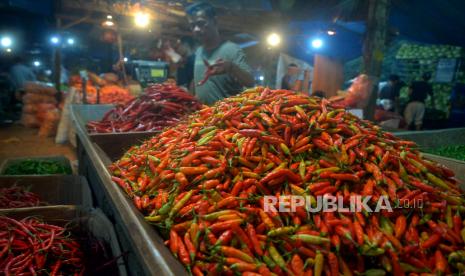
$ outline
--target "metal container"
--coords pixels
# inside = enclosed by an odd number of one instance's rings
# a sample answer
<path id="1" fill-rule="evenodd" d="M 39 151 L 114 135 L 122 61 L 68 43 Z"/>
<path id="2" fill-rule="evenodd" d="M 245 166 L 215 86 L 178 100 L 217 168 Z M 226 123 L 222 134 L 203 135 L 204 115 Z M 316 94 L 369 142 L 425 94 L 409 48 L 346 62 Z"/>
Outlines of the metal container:
<path id="1" fill-rule="evenodd" d="M 0 176 L 0 188 L 8 188 L 12 186 L 19 186 L 23 187 L 39 196 L 41 201 L 49 205 L 80 205 L 86 207 L 92 207 L 93 205 L 91 191 L 85 178 L 81 176 L 22 176 L 18 177 L 14 176 Z"/>
<path id="2" fill-rule="evenodd" d="M 112 224 L 104 214 L 98 209 L 85 208 L 74 206 L 68 206 L 62 205 L 60 206 L 23 208 L 19 209 L 0 209 L 0 215 L 5 215 L 12 218 L 19 219 L 32 216 L 37 216 L 41 218 L 46 222 L 55 225 L 64 226 L 70 222 L 71 232 L 77 227 L 79 231 L 83 230 L 88 233 L 93 237 L 107 244 L 111 252 L 110 258 L 116 258 L 116 263 L 119 276 L 124 276 L 128 275 L 126 269 L 123 259 L 121 258 L 122 252 Z"/>
<path id="3" fill-rule="evenodd" d="M 444 146 L 455 145 L 461 145 L 465 144 L 465 128 L 454 128 L 450 129 L 433 130 L 423 131 L 418 131 L 396 132 L 392 133 L 398 137 L 406 140 L 410 140 L 415 142 L 419 145 L 421 149 L 432 149 Z"/>
<path id="4" fill-rule="evenodd" d="M 88 135 L 90 140 L 100 145 L 102 149 L 109 153 L 112 156 L 122 155 L 129 146 L 140 143 L 160 132 L 153 131 L 143 132 L 106 133 L 88 133 L 86 126 L 87 122 L 95 120 L 101 120 L 107 111 L 114 107 L 113 105 L 71 105 L 71 117 L 75 125 L 79 125 L 81 130 Z"/>
<path id="5" fill-rule="evenodd" d="M 459 181 L 463 190 L 465 191 L 465 162 L 460 160 L 454 159 L 449 158 L 431 154 L 423 153 L 423 156 L 428 159 L 435 161 L 447 167 L 455 172 L 455 176 Z"/>
<path id="6" fill-rule="evenodd" d="M 78 122 L 83 119 L 76 118 L 74 111 L 77 140 L 77 152 L 79 163 L 79 174 L 85 176 L 88 180 L 91 188 L 95 197 L 94 199 L 97 206 L 103 210 L 103 211 L 113 223 L 123 251 L 128 252 L 127 259 L 127 265 L 130 275 L 187 275 L 186 271 L 182 265 L 171 253 L 154 227 L 145 222 L 143 216 L 135 207 L 133 203 L 127 195 L 116 185 L 112 181 L 107 168 L 111 161 L 107 154 L 94 142 L 92 137 L 87 132 L 84 124 Z M 119 146 L 112 146 L 123 154 L 125 147 L 120 144 Z M 118 158 L 117 153 L 113 152 L 114 158 Z M 111 147 L 111 140 L 105 144 Z M 128 146 L 134 143 L 125 142 Z"/>

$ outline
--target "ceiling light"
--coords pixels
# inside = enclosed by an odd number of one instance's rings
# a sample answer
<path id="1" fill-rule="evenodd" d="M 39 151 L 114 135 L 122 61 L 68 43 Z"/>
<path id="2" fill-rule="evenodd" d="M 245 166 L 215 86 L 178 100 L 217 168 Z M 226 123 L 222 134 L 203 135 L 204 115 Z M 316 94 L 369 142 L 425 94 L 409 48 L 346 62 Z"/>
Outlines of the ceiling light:
<path id="1" fill-rule="evenodd" d="M 278 46 L 281 42 L 281 38 L 278 34 L 274 33 L 273 33 L 269 35 L 266 40 L 268 44 L 269 45 L 273 47 Z"/>
<path id="2" fill-rule="evenodd" d="M 2 47 L 7 48 L 11 46 L 12 44 L 13 43 L 11 38 L 7 36 L 1 38 L 0 43 Z"/>
<path id="3" fill-rule="evenodd" d="M 137 27 L 144 28 L 148 26 L 150 22 L 150 17 L 148 13 L 142 12 L 137 12 L 134 17 L 134 22 Z"/>
<path id="4" fill-rule="evenodd" d="M 312 40 L 311 44 L 313 48 L 318 49 L 322 47 L 323 45 L 323 41 L 321 40 L 322 39 L 316 38 Z"/>
<path id="5" fill-rule="evenodd" d="M 52 44 L 53 44 L 57 45 L 60 41 L 59 37 L 55 36 L 52 36 L 50 40 Z"/>
<path id="6" fill-rule="evenodd" d="M 337 32 L 333 29 L 329 29 L 327 32 L 328 35 L 330 36 L 334 36 L 336 33 Z"/>

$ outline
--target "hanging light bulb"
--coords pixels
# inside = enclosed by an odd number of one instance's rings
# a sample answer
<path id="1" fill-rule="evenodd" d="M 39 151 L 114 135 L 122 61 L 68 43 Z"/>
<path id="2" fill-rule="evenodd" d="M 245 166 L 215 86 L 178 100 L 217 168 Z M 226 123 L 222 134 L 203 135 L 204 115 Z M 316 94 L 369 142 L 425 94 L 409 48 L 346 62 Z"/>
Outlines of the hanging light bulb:
<path id="1" fill-rule="evenodd" d="M 102 26 L 107 27 L 112 27 L 116 24 L 113 22 L 113 18 L 112 15 L 107 15 L 106 20 L 102 22 Z"/>
<path id="2" fill-rule="evenodd" d="M 137 27 L 144 28 L 148 26 L 150 22 L 150 16 L 149 14 L 145 12 L 139 11 L 140 12 L 136 12 L 134 16 L 134 22 Z"/>

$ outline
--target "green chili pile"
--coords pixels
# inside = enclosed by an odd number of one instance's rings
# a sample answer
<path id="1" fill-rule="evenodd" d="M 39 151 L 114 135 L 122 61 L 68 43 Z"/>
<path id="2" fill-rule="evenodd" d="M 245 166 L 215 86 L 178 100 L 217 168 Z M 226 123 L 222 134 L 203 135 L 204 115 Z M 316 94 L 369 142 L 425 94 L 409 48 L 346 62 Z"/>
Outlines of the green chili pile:
<path id="1" fill-rule="evenodd" d="M 464 198 L 451 170 L 423 157 L 413 142 L 401 140 L 367 121 L 361 120 L 325 99 L 319 99 L 285 90 L 255 88 L 218 102 L 213 106 L 200 110 L 181 123 L 128 150 L 122 158 L 110 166 L 114 182 L 130 196 L 147 221 L 159 229 L 171 251 L 192 274 L 257 275 L 420 275 L 448 275 L 465 271 L 464 228 Z M 366 209 L 358 210 L 314 211 L 321 196 L 338 196 L 347 205 L 353 197 L 368 198 L 367 205 L 373 210 L 382 198 L 393 208 L 370 212 Z M 308 197 L 311 202 L 307 206 L 298 205 L 295 209 L 279 211 L 279 200 L 284 206 L 291 195 Z M 276 201 L 270 201 L 264 196 L 276 196 Z"/>
<path id="2" fill-rule="evenodd" d="M 18 162 L 16 162 L 8 166 L 3 173 L 5 175 L 30 175 L 34 174 L 38 175 L 53 174 L 72 174 L 71 168 L 57 161 L 49 160 L 28 159 Z"/>
<path id="3" fill-rule="evenodd" d="M 453 145 L 449 146 L 446 146 L 433 149 L 428 149 L 424 151 L 433 154 L 451 158 L 460 160 L 465 161 L 465 145 Z"/>

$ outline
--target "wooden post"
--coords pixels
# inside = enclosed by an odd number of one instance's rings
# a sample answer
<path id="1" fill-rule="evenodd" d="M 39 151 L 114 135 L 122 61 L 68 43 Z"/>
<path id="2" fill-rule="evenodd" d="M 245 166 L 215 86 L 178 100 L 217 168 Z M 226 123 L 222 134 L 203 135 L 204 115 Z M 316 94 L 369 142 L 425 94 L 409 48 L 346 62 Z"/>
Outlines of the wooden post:
<path id="1" fill-rule="evenodd" d="M 121 68 L 123 79 L 124 86 L 128 84 L 127 77 L 125 69 L 124 56 L 123 51 L 122 40 L 122 36 L 120 32 L 118 30 L 117 37 L 117 41 L 119 57 L 119 63 L 121 64 Z"/>
<path id="2" fill-rule="evenodd" d="M 83 76 L 82 80 L 83 84 L 82 85 L 82 102 L 83 104 L 87 104 L 87 78 L 84 78 Z"/>
<path id="3" fill-rule="evenodd" d="M 365 35 L 363 50 L 363 72 L 370 76 L 372 78 L 374 87 L 369 99 L 368 104 L 364 111 L 364 118 L 373 121 L 378 89 L 378 84 L 381 73 L 388 26 L 388 22 L 390 5 L 390 0 L 369 0 L 369 8 L 367 22 L 367 29 Z"/>
<path id="4" fill-rule="evenodd" d="M 54 63 L 53 78 L 56 90 L 59 92 L 60 91 L 61 81 L 61 41 L 59 44 L 55 46 L 54 51 Z M 57 28 L 59 31 L 61 28 L 61 19 L 57 17 Z M 60 31 L 58 32 L 61 33 Z"/>

